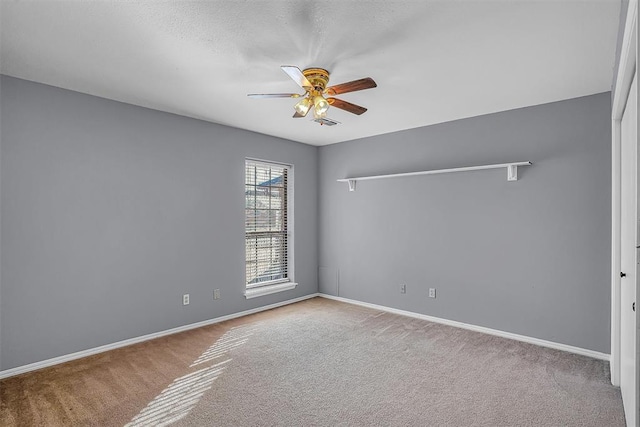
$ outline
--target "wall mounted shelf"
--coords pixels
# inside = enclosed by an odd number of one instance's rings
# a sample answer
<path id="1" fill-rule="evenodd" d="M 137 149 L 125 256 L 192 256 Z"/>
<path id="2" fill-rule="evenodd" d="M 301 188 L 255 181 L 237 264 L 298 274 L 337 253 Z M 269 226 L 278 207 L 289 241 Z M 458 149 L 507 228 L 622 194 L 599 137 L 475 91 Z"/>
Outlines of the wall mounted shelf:
<path id="1" fill-rule="evenodd" d="M 507 181 L 517 181 L 517 166 L 528 166 L 533 164 L 528 161 L 517 162 L 466 167 L 443 169 L 414 172 L 381 175 L 358 177 L 346 178 L 336 180 L 339 182 L 346 182 L 349 186 L 349 191 L 355 191 L 356 183 L 358 181 L 380 179 L 426 175 L 448 173 L 470 171 L 490 169 L 507 168 Z"/>

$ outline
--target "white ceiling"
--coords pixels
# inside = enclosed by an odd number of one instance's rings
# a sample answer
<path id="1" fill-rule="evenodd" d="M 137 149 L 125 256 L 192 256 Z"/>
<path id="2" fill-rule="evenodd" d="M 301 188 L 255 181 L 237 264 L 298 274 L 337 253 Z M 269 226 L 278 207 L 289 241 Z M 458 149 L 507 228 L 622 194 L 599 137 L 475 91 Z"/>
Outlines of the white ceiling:
<path id="1" fill-rule="evenodd" d="M 620 6 L 620 0 L 576 1 L 505 0 L 501 1 L 300 1 L 1 1 L 0 12 L 0 73 L 133 104 L 315 145 L 323 145 L 500 111 L 604 92 L 611 89 Z M 370 109 L 360 117 L 332 107 L 328 116 L 343 123 L 333 127 L 321 126 L 306 119 L 292 119 L 294 99 L 249 99 L 247 93 L 298 92 L 298 86 L 280 69 L 280 65 L 327 68 L 331 73 L 331 85 L 369 76 L 379 84 L 377 88 L 338 96 Z"/>

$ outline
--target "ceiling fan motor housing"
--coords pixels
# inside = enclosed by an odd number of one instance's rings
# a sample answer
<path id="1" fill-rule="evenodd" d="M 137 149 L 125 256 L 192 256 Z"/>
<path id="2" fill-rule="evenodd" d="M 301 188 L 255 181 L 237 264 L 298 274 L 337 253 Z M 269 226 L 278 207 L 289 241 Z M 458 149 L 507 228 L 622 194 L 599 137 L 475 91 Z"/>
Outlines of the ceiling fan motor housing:
<path id="1" fill-rule="evenodd" d="M 307 79 L 313 86 L 313 90 L 321 94 L 325 89 L 329 81 L 329 73 L 327 70 L 320 68 L 310 68 L 302 71 L 303 74 Z"/>

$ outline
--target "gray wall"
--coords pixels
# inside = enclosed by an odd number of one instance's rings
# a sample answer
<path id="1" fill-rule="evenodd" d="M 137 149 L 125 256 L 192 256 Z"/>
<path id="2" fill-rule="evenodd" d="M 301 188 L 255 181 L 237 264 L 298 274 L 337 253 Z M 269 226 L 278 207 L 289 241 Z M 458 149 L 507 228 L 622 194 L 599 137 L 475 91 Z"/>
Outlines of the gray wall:
<path id="1" fill-rule="evenodd" d="M 610 186 L 610 93 L 463 120 L 324 147 L 314 147 L 1 76 L 0 144 L 0 370 L 6 369 L 316 292 L 318 264 L 321 292 L 517 333 L 603 352 L 609 352 Z M 243 297 L 243 185 L 243 161 L 246 156 L 294 163 L 296 194 L 296 290 L 249 300 Z M 351 176 L 412 171 L 531 159 L 535 165 L 519 169 L 520 181 L 507 183 L 505 170 L 485 171 L 362 182 L 353 194 L 335 179 Z M 191 293 L 191 305 L 182 307 L 181 294 Z M 437 299 L 427 298 L 428 287 L 437 287 Z M 221 288 L 222 300 L 212 300 L 212 289 Z M 407 295 L 399 294 L 399 284 L 407 283 Z"/>
<path id="2" fill-rule="evenodd" d="M 597 95 L 489 115 L 333 145 L 320 148 L 320 181 L 319 286 L 320 292 L 454 320 L 608 353 L 610 314 L 610 92 Z M 520 168 L 518 182 L 507 182 L 505 169 L 358 182 L 356 192 L 349 193 L 346 184 L 335 182 L 340 178 L 508 162 L 532 161 L 534 165 Z M 427 298 L 430 286 L 437 289 L 437 299 Z M 407 284 L 407 294 L 399 294 L 399 284 Z"/>
<path id="3" fill-rule="evenodd" d="M 1 366 L 2 370 L 317 292 L 317 148 L 292 142 L 2 76 L 1 81 L 1 234 Z M 295 273 L 299 286 L 294 290 L 248 300 L 244 299 L 244 160 L 246 156 L 294 163 L 295 191 Z M 182 293 L 190 293 L 191 305 L 182 307 Z M 213 288 L 221 289 L 221 300 L 213 301 Z"/>

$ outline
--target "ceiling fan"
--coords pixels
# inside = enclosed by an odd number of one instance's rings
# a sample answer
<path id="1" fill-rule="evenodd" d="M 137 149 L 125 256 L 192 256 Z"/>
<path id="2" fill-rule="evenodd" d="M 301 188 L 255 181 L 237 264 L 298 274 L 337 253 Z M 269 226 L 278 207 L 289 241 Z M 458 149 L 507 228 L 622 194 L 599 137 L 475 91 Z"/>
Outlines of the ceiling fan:
<path id="1" fill-rule="evenodd" d="M 292 118 L 301 118 L 306 116 L 309 111 L 313 109 L 314 121 L 322 124 L 331 126 L 340 123 L 326 117 L 328 109 L 332 106 L 360 116 L 368 110 L 363 107 L 331 96 L 335 95 L 377 87 L 375 81 L 369 77 L 327 87 L 329 80 L 329 72 L 321 68 L 309 68 L 301 71 L 297 66 L 281 66 L 282 70 L 290 76 L 299 86 L 305 90 L 304 94 L 290 93 L 262 94 L 247 94 L 253 98 L 303 98 L 294 106 L 295 112 Z"/>

